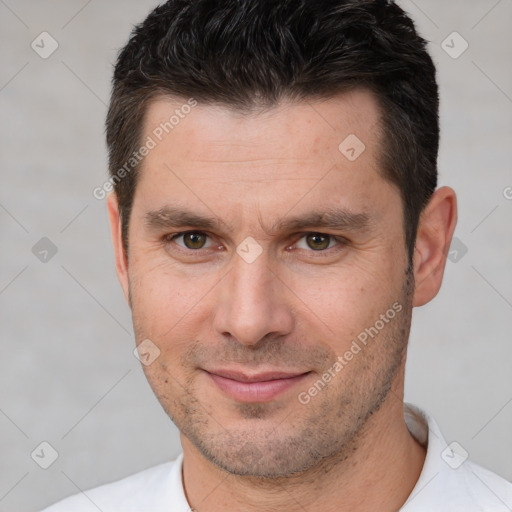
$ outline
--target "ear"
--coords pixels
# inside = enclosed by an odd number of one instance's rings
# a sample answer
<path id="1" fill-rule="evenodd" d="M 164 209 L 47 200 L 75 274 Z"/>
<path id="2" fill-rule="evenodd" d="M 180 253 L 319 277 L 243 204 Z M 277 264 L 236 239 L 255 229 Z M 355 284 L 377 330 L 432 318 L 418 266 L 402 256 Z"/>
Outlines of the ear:
<path id="1" fill-rule="evenodd" d="M 426 304 L 436 296 L 441 285 L 448 253 L 457 220 L 457 204 L 455 192 L 449 187 L 443 187 L 436 190 L 420 216 L 415 246 L 413 262 L 414 267 L 415 287 L 413 306 L 420 306 Z"/>
<path id="2" fill-rule="evenodd" d="M 126 300 L 130 305 L 129 292 L 128 261 L 124 248 L 122 238 L 121 219 L 119 213 L 118 201 L 115 192 L 111 192 L 107 198 L 107 205 L 108 211 L 115 258 L 115 263 L 117 275 L 124 293 Z"/>

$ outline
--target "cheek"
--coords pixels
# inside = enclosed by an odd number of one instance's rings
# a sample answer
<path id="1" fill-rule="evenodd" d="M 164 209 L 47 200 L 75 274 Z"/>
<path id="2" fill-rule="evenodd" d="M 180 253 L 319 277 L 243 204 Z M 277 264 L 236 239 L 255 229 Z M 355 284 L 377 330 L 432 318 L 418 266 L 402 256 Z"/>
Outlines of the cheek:
<path id="1" fill-rule="evenodd" d="M 144 260 L 140 259 L 130 267 L 130 286 L 132 301 L 132 313 L 136 321 L 150 331 L 154 336 L 162 336 L 179 324 L 186 324 L 187 317 L 193 316 L 196 309 L 208 294 L 208 290 L 212 288 L 214 277 L 206 275 L 195 277 L 183 273 L 159 258 L 147 258 Z"/>
<path id="2" fill-rule="evenodd" d="M 179 372 L 167 370 L 171 363 L 161 364 L 165 357 L 161 357 L 148 366 L 144 366 L 143 370 L 146 378 L 155 395 L 164 409 L 173 418 L 173 411 L 176 411 L 179 401 L 185 390 L 189 389 L 187 382 L 187 378 Z"/>
<path id="3" fill-rule="evenodd" d="M 322 339 L 338 354 L 342 354 L 350 345 L 352 340 L 366 328 L 374 324 L 377 319 L 391 307 L 394 302 L 400 299 L 400 291 L 403 277 L 398 275 L 401 267 L 397 265 L 376 265 L 370 259 L 345 267 L 341 266 L 337 269 L 314 276 L 296 276 L 291 287 L 300 304 L 298 315 L 309 319 L 303 327 L 313 337 Z"/>

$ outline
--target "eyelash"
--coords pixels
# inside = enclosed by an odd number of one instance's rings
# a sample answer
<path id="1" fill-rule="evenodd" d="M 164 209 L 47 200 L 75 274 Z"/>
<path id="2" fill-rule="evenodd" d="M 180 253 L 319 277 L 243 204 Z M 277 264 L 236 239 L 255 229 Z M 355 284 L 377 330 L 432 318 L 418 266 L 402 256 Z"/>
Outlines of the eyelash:
<path id="1" fill-rule="evenodd" d="M 331 241 L 336 241 L 337 245 L 333 247 L 329 247 L 325 249 L 316 251 L 312 249 L 301 249 L 314 254 L 314 257 L 321 257 L 331 255 L 334 248 L 335 253 L 348 244 L 348 240 L 342 237 L 314 231 L 299 234 L 301 235 L 294 244 L 296 244 L 305 237 L 309 235 L 319 235 L 323 237 L 329 237 Z M 202 231 L 190 230 L 166 235 L 163 238 L 166 244 L 173 242 L 178 238 L 191 233 L 196 234 L 205 235 L 211 239 L 210 235 Z M 191 249 L 178 245 L 180 251 L 186 252 L 189 254 L 198 253 L 197 256 L 200 256 L 201 251 L 209 248 Z"/>

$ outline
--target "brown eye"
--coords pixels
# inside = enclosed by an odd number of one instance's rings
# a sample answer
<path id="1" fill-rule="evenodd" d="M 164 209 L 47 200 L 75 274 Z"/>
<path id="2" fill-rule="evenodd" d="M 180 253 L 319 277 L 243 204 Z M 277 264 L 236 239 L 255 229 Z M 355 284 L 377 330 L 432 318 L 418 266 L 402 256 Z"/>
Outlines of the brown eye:
<path id="1" fill-rule="evenodd" d="M 309 247 L 314 250 L 323 250 L 328 248 L 330 244 L 331 238 L 329 235 L 325 235 L 317 233 L 313 233 L 306 235 L 306 242 Z"/>
<path id="2" fill-rule="evenodd" d="M 183 240 L 186 247 L 190 249 L 201 249 L 205 245 L 207 236 L 204 234 L 197 232 L 188 232 L 183 235 Z"/>
<path id="3" fill-rule="evenodd" d="M 207 243 L 208 235 L 204 233 L 196 231 L 190 231 L 178 233 L 167 238 L 168 241 L 174 242 L 179 246 L 185 249 L 197 250 L 205 248 Z M 182 242 L 178 242 L 179 238 L 184 240 Z"/>

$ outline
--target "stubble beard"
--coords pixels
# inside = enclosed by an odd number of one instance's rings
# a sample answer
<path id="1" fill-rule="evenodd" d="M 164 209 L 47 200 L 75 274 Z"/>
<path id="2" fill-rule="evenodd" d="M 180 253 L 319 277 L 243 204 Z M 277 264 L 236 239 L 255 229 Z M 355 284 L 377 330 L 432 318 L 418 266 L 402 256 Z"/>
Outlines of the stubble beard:
<path id="1" fill-rule="evenodd" d="M 215 404 L 203 403 L 198 399 L 193 379 L 178 384 L 162 364 L 158 376 L 149 368 L 144 368 L 148 380 L 163 408 L 181 432 L 195 447 L 203 457 L 228 473 L 246 478 L 256 484 L 267 484 L 271 479 L 276 486 L 284 480 L 306 474 L 326 473 L 333 467 L 347 460 L 357 449 L 368 421 L 381 407 L 388 397 L 395 380 L 404 367 L 412 313 L 412 297 L 414 286 L 412 272 L 407 271 L 399 303 L 404 307 L 387 326 L 356 355 L 325 388 L 306 405 L 301 405 L 297 400 L 286 414 L 274 404 L 262 403 L 236 403 L 236 409 L 241 420 L 247 420 L 247 427 L 230 428 L 215 411 Z M 333 365 L 332 355 L 327 359 L 324 352 L 318 352 L 317 359 L 324 358 L 326 369 Z M 134 327 L 137 334 L 136 316 L 134 311 Z"/>

